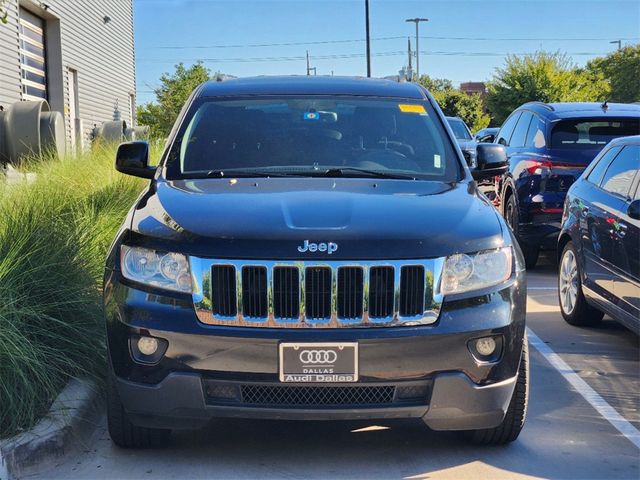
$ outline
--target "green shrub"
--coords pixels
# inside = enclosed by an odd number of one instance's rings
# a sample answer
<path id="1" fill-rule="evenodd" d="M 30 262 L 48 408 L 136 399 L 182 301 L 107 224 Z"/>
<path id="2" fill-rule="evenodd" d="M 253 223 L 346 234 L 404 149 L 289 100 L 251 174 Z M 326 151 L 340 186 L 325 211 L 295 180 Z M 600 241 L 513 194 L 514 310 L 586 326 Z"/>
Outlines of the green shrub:
<path id="1" fill-rule="evenodd" d="M 100 377 L 104 369 L 105 344 L 101 305 L 101 287 L 105 255 L 115 233 L 144 184 L 140 181 L 120 174 L 113 167 L 114 147 L 102 146 L 78 157 L 32 162 L 38 178 L 32 183 L 15 185 L 0 185 L 0 437 L 8 436 L 30 426 L 46 411 L 61 389 L 71 377 L 85 375 Z"/>

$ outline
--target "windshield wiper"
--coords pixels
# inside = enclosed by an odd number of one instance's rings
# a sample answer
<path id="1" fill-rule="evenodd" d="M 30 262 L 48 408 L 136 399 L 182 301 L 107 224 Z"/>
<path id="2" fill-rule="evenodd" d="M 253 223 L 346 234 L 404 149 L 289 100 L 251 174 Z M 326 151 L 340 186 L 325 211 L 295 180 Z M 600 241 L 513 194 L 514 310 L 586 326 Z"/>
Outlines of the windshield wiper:
<path id="1" fill-rule="evenodd" d="M 296 173 L 279 172 L 261 171 L 250 171 L 218 170 L 212 170 L 205 174 L 205 178 L 232 178 L 249 177 L 247 178 L 256 177 L 277 177 L 296 176 L 300 175 Z"/>
<path id="2" fill-rule="evenodd" d="M 395 172 L 386 172 L 382 171 L 365 169 L 354 167 L 341 167 L 339 168 L 333 168 L 320 171 L 314 174 L 314 176 L 320 176 L 335 177 L 340 177 L 349 176 L 345 174 L 350 172 L 354 173 L 365 174 L 371 176 L 382 178 L 397 179 L 407 179 L 416 180 L 417 177 L 414 175 Z"/>

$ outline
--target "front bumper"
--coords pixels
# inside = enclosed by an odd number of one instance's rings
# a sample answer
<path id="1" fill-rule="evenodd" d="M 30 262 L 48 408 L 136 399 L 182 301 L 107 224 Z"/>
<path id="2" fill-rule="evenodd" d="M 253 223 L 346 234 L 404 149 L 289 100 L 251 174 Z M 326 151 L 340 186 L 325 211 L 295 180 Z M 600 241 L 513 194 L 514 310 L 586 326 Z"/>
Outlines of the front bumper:
<path id="1" fill-rule="evenodd" d="M 206 384 L 200 374 L 175 372 L 156 385 L 145 385 L 118 378 L 115 382 L 132 421 L 138 425 L 154 428 L 193 429 L 203 426 L 213 418 L 223 417 L 292 420 L 342 420 L 404 418 L 420 418 L 433 430 L 460 430 L 496 427 L 503 419 L 515 386 L 517 376 L 498 383 L 482 386 L 478 386 L 462 373 L 449 372 L 437 375 L 432 382 L 428 382 L 430 389 L 430 399 L 424 398 L 421 402 L 408 400 L 404 406 L 401 401 L 395 406 L 363 406 L 348 408 L 281 408 L 265 406 L 234 405 L 231 401 L 212 401 L 204 389 Z M 427 383 L 422 382 L 403 382 L 409 387 L 418 389 Z M 241 386 L 235 382 L 225 382 L 227 387 Z M 322 388 L 331 388 L 337 385 L 323 385 Z"/>
<path id="2" fill-rule="evenodd" d="M 462 300 L 443 302 L 438 321 L 432 325 L 418 326 L 324 329 L 284 329 L 218 326 L 206 325 L 198 321 L 190 298 L 165 294 L 128 284 L 115 272 L 108 272 L 105 281 L 105 305 L 110 360 L 120 397 L 133 422 L 139 425 L 162 428 L 197 428 L 215 417 L 290 419 L 309 419 L 422 418 L 429 427 L 438 430 L 462 430 L 494 427 L 502 421 L 515 385 L 524 334 L 526 291 L 523 272 L 517 272 L 515 279 L 501 290 Z M 331 384 L 281 384 L 278 375 L 278 344 L 282 342 L 359 342 L 359 381 L 355 383 Z M 385 400 L 337 402 L 325 404 L 247 400 L 242 392 L 248 385 L 272 391 L 280 387 L 357 388 L 382 389 L 393 394 Z M 132 360 L 129 338 L 142 334 L 166 339 L 169 347 L 156 365 L 145 365 Z M 501 337 L 502 352 L 495 362 L 485 363 L 476 361 L 467 347 L 469 340 L 488 335 Z M 232 392 L 224 395 L 211 394 L 211 387 L 220 391 Z M 404 395 L 403 391 L 415 391 L 416 395 Z"/>

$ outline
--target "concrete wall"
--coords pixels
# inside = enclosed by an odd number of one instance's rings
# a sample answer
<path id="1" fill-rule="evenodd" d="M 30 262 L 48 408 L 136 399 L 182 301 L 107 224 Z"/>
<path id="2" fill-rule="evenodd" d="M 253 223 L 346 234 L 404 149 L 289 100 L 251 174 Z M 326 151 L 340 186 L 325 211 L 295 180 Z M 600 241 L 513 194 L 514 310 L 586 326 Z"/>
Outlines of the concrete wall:
<path id="1" fill-rule="evenodd" d="M 70 69 L 77 71 L 78 117 L 83 128 L 77 139 L 87 145 L 93 125 L 114 119 L 116 107 L 121 118 L 130 126 L 134 124 L 130 104 L 130 96 L 135 94 L 135 68 L 132 0 L 47 0 L 43 2 L 28 0 L 8 0 L 9 24 L 0 24 L 0 104 L 5 106 L 21 99 L 21 93 L 18 14 L 18 4 L 46 20 L 47 74 L 48 99 L 52 109 L 64 112 L 68 145 L 76 143 L 71 136 L 73 107 L 69 103 L 72 98 Z"/>

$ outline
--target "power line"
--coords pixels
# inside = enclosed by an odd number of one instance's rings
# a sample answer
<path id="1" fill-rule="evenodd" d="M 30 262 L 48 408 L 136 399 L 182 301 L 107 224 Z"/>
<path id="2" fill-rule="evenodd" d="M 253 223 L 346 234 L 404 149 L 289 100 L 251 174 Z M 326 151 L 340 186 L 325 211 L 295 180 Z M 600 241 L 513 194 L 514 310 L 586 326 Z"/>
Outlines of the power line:
<path id="1" fill-rule="evenodd" d="M 139 58 L 138 61 L 152 63 L 174 63 L 187 61 L 192 62 L 200 61 L 214 63 L 246 63 L 269 62 L 304 61 L 307 56 L 272 56 L 268 57 L 242 57 L 220 58 L 192 58 L 170 59 L 149 59 Z M 457 56 L 480 57 L 504 57 L 510 55 L 527 55 L 534 52 L 477 52 L 455 51 L 421 51 L 419 54 L 435 56 Z M 346 59 L 358 58 L 362 58 L 367 55 L 363 53 L 347 53 L 343 54 L 335 54 L 317 55 L 311 56 L 315 60 Z M 402 56 L 406 55 L 406 51 L 390 51 L 384 52 L 372 53 L 372 56 L 380 57 L 383 56 Z M 607 55 L 609 52 L 570 52 L 566 55 L 575 56 L 586 56 Z"/>
<path id="2" fill-rule="evenodd" d="M 367 39 L 351 39 L 295 42 L 264 43 L 260 44 L 196 45 L 165 45 L 149 47 L 155 49 L 173 49 L 177 50 L 190 49 L 212 49 L 245 48 L 276 47 L 283 46 L 297 46 L 352 43 L 365 42 Z M 419 39 L 472 41 L 609 41 L 612 37 L 574 38 L 548 37 L 540 37 L 536 38 L 530 37 L 463 37 L 441 36 L 420 36 Z M 406 35 L 401 36 L 393 36 L 372 38 L 371 40 L 382 41 L 405 39 Z M 619 39 L 623 41 L 630 41 L 639 40 L 640 37 L 628 37 Z"/>

